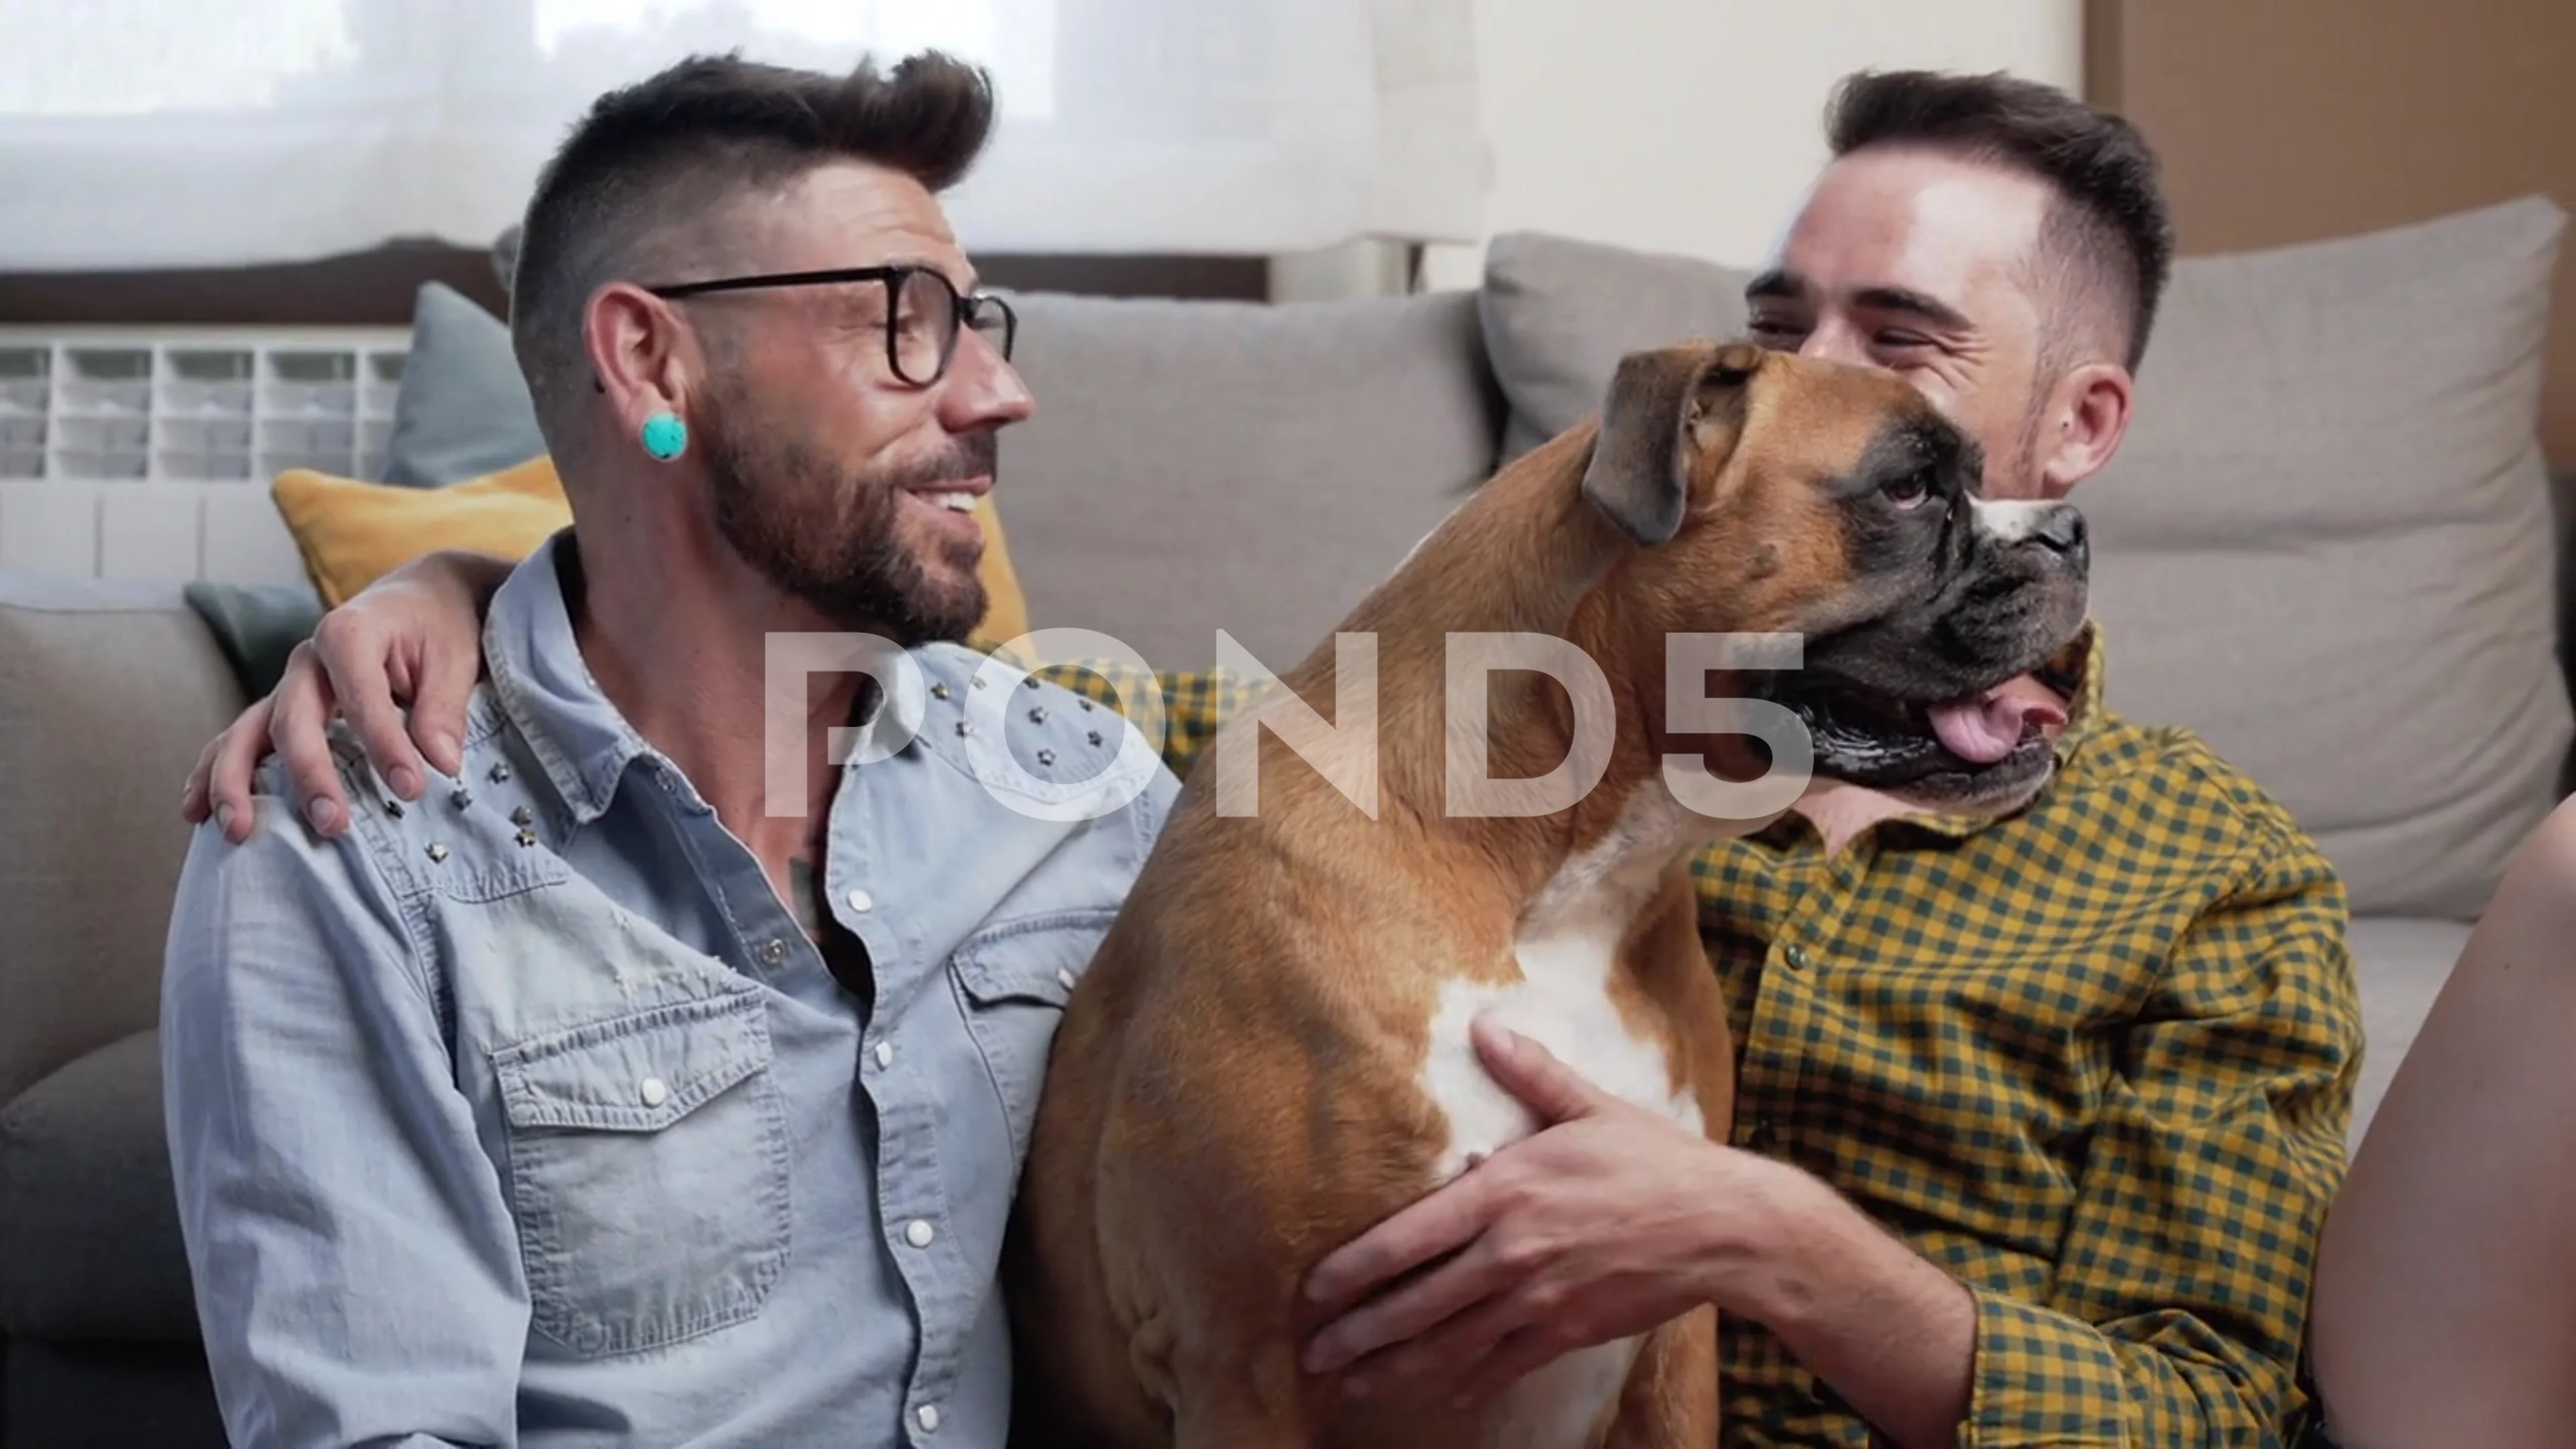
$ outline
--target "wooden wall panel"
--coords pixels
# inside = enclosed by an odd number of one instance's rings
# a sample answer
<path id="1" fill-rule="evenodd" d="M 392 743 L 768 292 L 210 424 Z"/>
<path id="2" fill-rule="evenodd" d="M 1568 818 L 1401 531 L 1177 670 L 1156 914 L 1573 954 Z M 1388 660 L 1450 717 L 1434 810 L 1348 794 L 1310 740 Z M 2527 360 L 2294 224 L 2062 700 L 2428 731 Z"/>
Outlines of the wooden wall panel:
<path id="1" fill-rule="evenodd" d="M 2091 0 L 2087 7 L 2088 95 L 2136 119 L 2160 153 L 2185 254 L 2306 241 L 2404 223 L 2541 191 L 2576 217 L 2576 0 Z M 2576 234 L 2564 247 L 2553 306 L 2553 335 L 2543 437 L 2555 465 L 2576 468 Z"/>

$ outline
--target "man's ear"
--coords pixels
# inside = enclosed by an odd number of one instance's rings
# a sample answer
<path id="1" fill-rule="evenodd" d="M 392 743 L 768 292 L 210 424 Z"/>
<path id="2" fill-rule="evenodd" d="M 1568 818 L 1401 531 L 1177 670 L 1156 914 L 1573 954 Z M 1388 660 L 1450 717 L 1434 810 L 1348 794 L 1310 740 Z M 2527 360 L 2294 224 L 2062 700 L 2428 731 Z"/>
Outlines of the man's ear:
<path id="1" fill-rule="evenodd" d="M 2050 404 L 2057 426 L 2032 460 L 2041 498 L 2062 499 L 2075 485 L 2107 465 L 2124 439 L 2132 413 L 2134 384 L 2128 370 L 2115 364 L 2098 362 L 2074 369 L 2054 388 Z"/>
<path id="2" fill-rule="evenodd" d="M 1632 353 L 1621 358 L 1605 398 L 1600 426 L 1582 484 L 1585 497 L 1634 541 L 1649 547 L 1669 541 L 1678 531 L 1686 513 L 1693 460 L 1715 447 L 1731 447 L 1743 393 L 1766 355 L 1758 347 L 1693 345 Z M 1709 426 L 1723 420 L 1723 430 Z"/>

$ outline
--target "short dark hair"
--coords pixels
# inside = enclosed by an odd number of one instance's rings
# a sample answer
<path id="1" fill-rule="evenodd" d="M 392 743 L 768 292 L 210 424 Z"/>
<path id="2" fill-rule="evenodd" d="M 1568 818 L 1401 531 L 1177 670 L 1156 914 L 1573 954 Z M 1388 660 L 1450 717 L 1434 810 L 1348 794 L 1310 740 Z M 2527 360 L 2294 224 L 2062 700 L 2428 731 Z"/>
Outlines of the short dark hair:
<path id="1" fill-rule="evenodd" d="M 2058 197 L 2043 244 L 2108 314 L 2119 335 L 2113 344 L 2133 371 L 2142 359 L 2171 266 L 2175 238 L 2153 151 L 2132 122 L 2044 84 L 2003 74 L 1960 75 L 1927 71 L 1861 72 L 1844 79 L 1829 104 L 1826 129 L 1832 153 L 1838 158 L 1871 146 L 1920 145 L 2017 168 L 2050 184 Z"/>
<path id="2" fill-rule="evenodd" d="M 597 286 L 620 276 L 647 283 L 675 279 L 643 273 L 683 263 L 685 247 L 717 245 L 689 226 L 705 217 L 720 220 L 726 202 L 783 187 L 826 161 L 857 158 L 901 170 L 935 193 L 961 181 L 984 150 L 996 111 L 990 76 L 969 64 L 933 50 L 905 58 L 886 76 L 867 58 L 845 77 L 746 61 L 737 54 L 690 57 L 641 82 L 605 94 L 594 103 L 541 172 L 522 223 L 511 287 L 512 342 L 543 417 L 589 379 L 582 339 L 582 310 Z"/>

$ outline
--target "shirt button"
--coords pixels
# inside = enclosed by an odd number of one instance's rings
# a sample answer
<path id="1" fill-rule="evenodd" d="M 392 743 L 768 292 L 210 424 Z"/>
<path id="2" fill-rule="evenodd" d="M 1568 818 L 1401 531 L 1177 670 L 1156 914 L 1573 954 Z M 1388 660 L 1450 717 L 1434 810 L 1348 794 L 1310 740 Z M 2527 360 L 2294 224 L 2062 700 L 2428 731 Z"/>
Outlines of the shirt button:
<path id="1" fill-rule="evenodd" d="M 916 1219 L 907 1225 L 905 1232 L 906 1240 L 915 1248 L 926 1248 L 934 1241 L 935 1231 L 932 1225 L 925 1220 Z"/>
<path id="2" fill-rule="evenodd" d="M 873 905 L 873 899 L 870 893 L 864 889 L 855 888 L 847 894 L 846 901 L 852 911 L 862 913 L 870 911 Z"/>
<path id="3" fill-rule="evenodd" d="M 668 1090 L 666 1084 L 657 1077 L 646 1077 L 640 1084 L 640 1096 L 643 1104 L 649 1108 L 659 1107 L 668 1099 Z"/>
<path id="4" fill-rule="evenodd" d="M 889 1067 L 895 1053 L 889 1042 L 881 1041 L 875 1046 L 873 1054 L 876 1064 L 881 1068 Z"/>
<path id="5" fill-rule="evenodd" d="M 1062 987 L 1068 991 L 1073 990 L 1077 982 L 1074 974 L 1068 969 L 1058 969 L 1057 978 Z"/>
<path id="6" fill-rule="evenodd" d="M 1790 945 L 1785 952 L 1786 963 L 1794 969 L 1804 970 L 1809 962 L 1808 954 L 1802 946 Z"/>
<path id="7" fill-rule="evenodd" d="M 767 964 L 777 964 L 785 953 L 784 941 L 778 938 L 771 938 L 763 943 L 759 952 L 761 959 Z"/>
<path id="8" fill-rule="evenodd" d="M 924 1404 L 917 1409 L 916 1414 L 917 1421 L 924 1432 L 935 1432 L 939 1425 L 941 1417 L 936 1405 Z"/>

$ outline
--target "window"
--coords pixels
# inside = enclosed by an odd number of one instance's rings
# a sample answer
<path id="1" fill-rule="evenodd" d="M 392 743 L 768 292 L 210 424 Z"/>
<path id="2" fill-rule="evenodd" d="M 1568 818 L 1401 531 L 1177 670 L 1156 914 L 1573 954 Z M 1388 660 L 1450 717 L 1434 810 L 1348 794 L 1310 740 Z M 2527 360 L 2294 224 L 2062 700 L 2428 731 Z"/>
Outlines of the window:
<path id="1" fill-rule="evenodd" d="M 213 6 L 201 0 L 91 0 L 0 8 L 0 169 L 12 194 L 12 225 L 0 231 L 0 272 L 257 265 L 348 253 L 411 237 L 480 248 L 514 220 L 542 160 L 592 98 L 691 53 L 739 50 L 751 58 L 843 71 L 865 50 L 888 60 L 931 45 L 986 64 L 1002 96 L 1003 122 L 983 164 L 949 201 L 953 220 L 974 251 L 1270 254 L 1376 235 L 1413 241 L 1474 239 L 1484 190 L 1468 0 L 795 0 L 269 0 Z"/>

